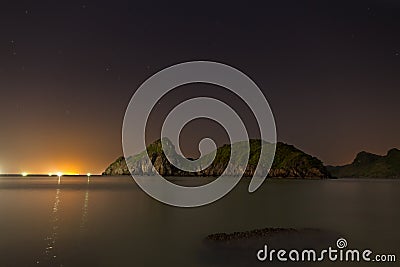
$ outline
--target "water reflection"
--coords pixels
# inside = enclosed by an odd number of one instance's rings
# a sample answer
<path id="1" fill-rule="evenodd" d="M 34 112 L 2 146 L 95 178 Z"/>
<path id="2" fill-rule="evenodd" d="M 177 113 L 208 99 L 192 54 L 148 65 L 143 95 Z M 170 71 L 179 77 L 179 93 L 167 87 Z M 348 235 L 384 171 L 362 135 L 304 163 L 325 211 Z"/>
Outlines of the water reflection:
<path id="1" fill-rule="evenodd" d="M 60 222 L 61 218 L 60 215 L 61 193 L 61 178 L 59 175 L 57 182 L 57 187 L 52 209 L 49 222 L 49 232 L 44 240 L 46 241 L 46 246 L 43 253 L 40 257 L 36 262 L 37 266 L 64 266 L 60 262 L 58 255 L 57 245 L 60 232 Z M 85 231 L 88 219 L 89 197 L 90 176 L 87 179 L 86 189 L 82 207 L 82 211 L 80 225 L 80 230 L 81 232 Z"/>
<path id="2" fill-rule="evenodd" d="M 58 177 L 26 178 L 0 178 L 0 266 L 62 266 L 84 267 L 93 266 L 218 266 L 219 261 L 224 261 L 224 254 L 208 250 L 202 243 L 206 236 L 213 233 L 243 231 L 267 227 L 314 228 L 339 232 L 347 239 L 354 248 L 371 248 L 376 252 L 400 255 L 399 247 L 400 239 L 399 233 L 400 215 L 397 208 L 400 201 L 400 181 L 352 180 L 270 180 L 255 194 L 247 196 L 248 181 L 243 181 L 229 194 L 224 199 L 199 209 L 177 209 L 162 204 L 150 198 L 133 182 L 131 177 L 90 177 L 89 184 L 87 177 L 61 177 L 62 183 L 58 186 Z M 344 264 L 321 263 L 317 266 L 344 266 Z M 250 252 L 248 257 L 255 259 L 255 252 Z M 199 177 L 192 177 L 193 183 L 197 183 Z M 247 259 L 241 266 L 249 266 Z M 348 264 L 345 266 L 359 266 L 359 264 Z M 84 231 L 79 230 L 83 221 Z M 382 267 L 397 265 L 381 264 Z M 379 266 L 372 263 L 366 266 Z M 234 262 L 232 266 L 242 264 Z M 153 257 L 156 250 L 158 257 Z"/>
<path id="3" fill-rule="evenodd" d="M 89 190 L 86 190 L 85 195 L 84 204 L 82 210 L 82 215 L 80 227 L 81 231 L 84 230 L 87 222 L 88 216 L 88 210 L 89 194 Z"/>
<path id="4" fill-rule="evenodd" d="M 48 235 L 45 239 L 47 243 L 43 254 L 41 258 L 37 260 L 37 264 L 44 266 L 53 266 L 57 265 L 62 266 L 62 264 L 58 264 L 56 246 L 59 233 L 59 222 L 60 218 L 59 217 L 60 195 L 61 189 L 57 187 L 52 211 L 50 221 L 50 231 Z M 60 184 L 60 178 L 59 176 L 58 184 Z"/>
<path id="5" fill-rule="evenodd" d="M 89 189 L 88 187 L 85 193 L 84 203 L 82 209 L 82 215 L 81 220 L 80 229 L 82 232 L 85 228 L 88 218 L 88 212 L 89 194 Z M 88 175 L 87 184 L 88 186 L 90 183 L 90 178 Z"/>

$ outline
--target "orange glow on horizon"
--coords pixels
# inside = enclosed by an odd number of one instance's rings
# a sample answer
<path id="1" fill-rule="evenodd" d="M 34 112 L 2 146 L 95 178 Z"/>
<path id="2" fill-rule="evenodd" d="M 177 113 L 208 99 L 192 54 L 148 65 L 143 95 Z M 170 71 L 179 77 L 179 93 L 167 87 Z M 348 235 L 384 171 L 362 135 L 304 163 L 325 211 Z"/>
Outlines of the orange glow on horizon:
<path id="1" fill-rule="evenodd" d="M 90 173 L 86 171 L 81 171 L 77 168 L 66 166 L 69 168 L 51 168 L 45 171 L 36 171 L 30 170 L 30 172 L 29 173 L 24 171 L 25 172 L 20 172 L 21 176 L 36 175 L 41 175 L 41 174 L 49 176 L 62 176 L 69 175 L 67 176 L 78 175 L 86 175 Z"/>
<path id="2" fill-rule="evenodd" d="M 80 166 L 79 165 L 81 164 L 67 163 L 64 163 L 60 164 L 52 164 L 52 166 L 46 171 L 40 173 L 47 173 L 55 176 L 74 175 L 86 174 L 88 172 L 85 170 L 81 170 L 84 169 Z"/>
<path id="3" fill-rule="evenodd" d="M 47 161 L 38 163 L 24 162 L 20 162 L 18 167 L 16 169 L 8 168 L 2 165 L 1 173 L 8 174 L 17 174 L 23 176 L 39 175 L 50 176 L 48 177 L 55 176 L 59 173 L 63 175 L 85 175 L 83 176 L 92 175 L 96 175 L 100 174 L 104 171 L 102 167 L 98 168 L 94 166 L 89 162 L 88 164 L 84 161 L 75 160 L 57 159 L 57 161 Z M 110 163 L 106 163 L 104 165 L 106 166 Z"/>

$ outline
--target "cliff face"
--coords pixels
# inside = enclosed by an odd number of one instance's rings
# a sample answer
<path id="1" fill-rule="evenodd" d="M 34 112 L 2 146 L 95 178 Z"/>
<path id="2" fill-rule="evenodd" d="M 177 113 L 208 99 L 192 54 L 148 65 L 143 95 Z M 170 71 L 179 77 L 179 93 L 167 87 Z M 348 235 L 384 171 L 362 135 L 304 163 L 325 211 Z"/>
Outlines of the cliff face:
<path id="1" fill-rule="evenodd" d="M 193 172 L 186 172 L 178 169 L 169 163 L 161 147 L 161 141 L 159 140 L 146 147 L 149 158 L 145 157 L 146 150 L 126 160 L 134 174 L 139 175 L 153 175 L 157 172 L 163 176 L 219 176 L 226 170 L 226 175 L 237 175 L 243 172 L 237 166 L 228 164 L 231 154 L 231 145 L 225 145 L 219 148 L 215 152 L 215 159 L 211 165 L 203 171 Z M 282 143 L 277 143 L 274 162 L 268 176 L 273 177 L 302 178 L 327 178 L 331 176 L 320 160 L 305 153 L 299 150 L 293 146 Z M 261 150 L 261 140 L 250 140 L 250 159 L 243 175 L 248 177 L 257 176 L 263 176 L 267 175 L 267 168 L 262 168 L 260 173 L 255 174 L 255 170 L 258 162 Z M 114 175 L 129 174 L 128 168 L 123 158 L 119 158 L 118 160 L 110 165 L 103 174 L 106 175 Z M 172 154 L 168 156 L 175 161 L 180 161 L 180 156 L 176 154 L 175 150 L 171 142 L 168 139 L 166 143 L 170 149 L 165 150 Z M 246 160 L 245 153 L 232 155 L 238 161 Z M 237 147 L 240 152 L 242 146 L 247 145 L 246 142 L 239 142 L 232 145 Z M 205 161 L 211 155 L 207 155 L 203 157 Z M 266 162 L 261 162 L 261 166 L 266 165 Z M 267 146 L 272 144 L 264 143 Z"/>
<path id="2" fill-rule="evenodd" d="M 358 153 L 356 157 L 352 163 L 344 166 L 328 167 L 333 176 L 341 178 L 400 178 L 400 150 L 396 149 L 392 149 L 388 151 L 387 155 L 383 156 L 378 155 L 366 152 L 362 152 Z"/>

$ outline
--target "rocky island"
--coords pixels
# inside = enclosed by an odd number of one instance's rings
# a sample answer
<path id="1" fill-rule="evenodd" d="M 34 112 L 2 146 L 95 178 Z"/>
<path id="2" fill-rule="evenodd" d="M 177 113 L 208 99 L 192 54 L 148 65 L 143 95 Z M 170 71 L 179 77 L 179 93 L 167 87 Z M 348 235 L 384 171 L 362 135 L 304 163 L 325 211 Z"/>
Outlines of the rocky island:
<path id="1" fill-rule="evenodd" d="M 128 158 L 120 157 L 106 169 L 103 175 L 128 175 L 130 174 L 126 161 L 135 175 L 154 175 L 156 171 L 163 176 L 218 176 L 222 174 L 227 167 L 228 175 L 235 175 L 242 172 L 234 166 L 228 167 L 228 164 L 231 153 L 231 146 L 244 146 L 247 141 L 239 142 L 229 145 L 224 145 L 218 148 L 212 153 L 216 153 L 215 158 L 211 165 L 202 171 L 194 172 L 186 172 L 178 169 L 169 162 L 162 149 L 161 140 L 158 140 L 148 146 L 146 150 L 138 154 Z M 315 157 L 307 154 L 291 145 L 279 142 L 276 145 L 275 157 L 270 171 L 267 177 L 298 178 L 329 178 L 330 174 L 321 161 Z M 244 173 L 245 178 L 253 176 L 260 157 L 261 147 L 261 140 L 255 139 L 249 141 L 250 151 L 250 159 Z M 170 157 L 176 158 L 178 161 L 180 156 L 176 154 L 173 144 L 169 140 L 165 140 L 165 144 L 169 147 L 168 151 L 172 151 Z M 267 175 L 266 167 L 259 175 Z M 147 158 L 144 153 L 148 153 L 149 157 Z M 272 144 L 265 143 L 267 146 Z M 244 156 L 239 154 L 237 157 Z"/>
<path id="2" fill-rule="evenodd" d="M 356 157 L 352 163 L 347 165 L 341 166 L 329 166 L 327 167 L 331 174 L 336 177 L 341 178 L 400 178 L 400 150 L 395 148 L 388 151 L 386 155 L 382 156 L 366 152 L 365 151 L 358 153 Z"/>

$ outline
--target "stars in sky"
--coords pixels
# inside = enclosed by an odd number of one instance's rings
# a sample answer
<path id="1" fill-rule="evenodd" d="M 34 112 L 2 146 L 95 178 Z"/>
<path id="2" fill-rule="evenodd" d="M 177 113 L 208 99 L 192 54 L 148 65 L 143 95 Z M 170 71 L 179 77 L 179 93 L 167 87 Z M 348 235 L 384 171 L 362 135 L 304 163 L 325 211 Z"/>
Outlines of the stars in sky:
<path id="1" fill-rule="evenodd" d="M 368 14 L 369 16 L 374 17 L 376 16 L 376 13 L 374 9 L 370 7 L 367 8 Z"/>
<path id="2" fill-rule="evenodd" d="M 15 39 L 11 39 L 10 41 L 9 39 L 9 53 L 13 56 L 17 56 L 17 43 Z M 110 64 L 107 64 L 103 65 L 103 70 L 106 72 L 112 72 L 113 68 L 114 67 Z M 58 49 L 54 52 L 58 55 L 64 55 L 64 50 L 61 48 Z M 26 70 L 26 66 L 25 66 L 22 61 L 19 69 L 22 71 L 24 71 Z M 116 78 L 119 82 L 121 79 L 121 75 L 119 74 L 117 74 Z M 150 67 L 151 66 L 147 66 L 146 67 L 149 71 Z M 1 69 L 0 71 L 2 71 L 5 69 Z"/>
<path id="3" fill-rule="evenodd" d="M 10 42 L 11 46 L 11 52 L 14 57 L 17 53 L 16 48 L 16 44 L 15 40 L 11 40 Z"/>
<path id="4" fill-rule="evenodd" d="M 121 72 L 120 74 L 118 70 L 115 70 L 119 68 L 113 68 L 113 65 L 112 64 L 108 64 L 104 65 L 104 70 L 106 73 L 110 73 L 107 76 L 112 79 L 118 81 L 119 83 L 122 79 Z"/>

